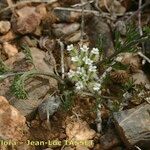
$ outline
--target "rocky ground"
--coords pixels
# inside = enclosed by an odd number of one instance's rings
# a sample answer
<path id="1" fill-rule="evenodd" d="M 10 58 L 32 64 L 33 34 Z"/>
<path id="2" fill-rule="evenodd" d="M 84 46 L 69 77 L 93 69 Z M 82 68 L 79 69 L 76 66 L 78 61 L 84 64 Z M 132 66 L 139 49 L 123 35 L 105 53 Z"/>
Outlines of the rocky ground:
<path id="1" fill-rule="evenodd" d="M 126 149 L 148 150 L 150 146 L 150 65 L 150 16 L 149 1 L 121 0 L 59 0 L 35 0 L 31 1 L 23 0 L 1 0 L 0 3 L 0 149 L 3 150 L 128 150 Z M 85 45 L 91 49 L 96 46 L 100 52 L 100 58 L 96 61 L 97 69 L 97 75 L 102 87 L 94 94 L 89 90 L 76 92 L 74 87 L 75 83 L 68 79 L 68 71 L 77 69 L 67 49 L 70 44 L 74 45 L 75 49 L 78 49 L 79 45 Z M 134 23 L 134 30 L 127 30 L 133 28 L 129 25 Z"/>

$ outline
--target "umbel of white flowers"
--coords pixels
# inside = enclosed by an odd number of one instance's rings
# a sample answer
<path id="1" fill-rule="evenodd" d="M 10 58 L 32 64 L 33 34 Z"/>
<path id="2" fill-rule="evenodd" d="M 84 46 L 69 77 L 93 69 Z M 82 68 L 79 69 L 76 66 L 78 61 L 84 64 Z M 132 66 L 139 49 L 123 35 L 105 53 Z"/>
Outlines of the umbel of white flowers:
<path id="1" fill-rule="evenodd" d="M 101 85 L 99 82 L 99 78 L 97 74 L 97 70 L 96 63 L 99 58 L 99 50 L 98 48 L 94 48 L 90 50 L 86 45 L 84 45 L 78 49 L 76 48 L 71 44 L 72 45 L 67 46 L 67 51 L 69 51 L 71 58 L 72 63 L 75 67 L 77 69 L 73 70 L 70 69 L 68 73 L 68 77 L 75 83 L 76 90 L 81 90 L 88 89 L 94 91 L 99 91 L 101 87 Z"/>

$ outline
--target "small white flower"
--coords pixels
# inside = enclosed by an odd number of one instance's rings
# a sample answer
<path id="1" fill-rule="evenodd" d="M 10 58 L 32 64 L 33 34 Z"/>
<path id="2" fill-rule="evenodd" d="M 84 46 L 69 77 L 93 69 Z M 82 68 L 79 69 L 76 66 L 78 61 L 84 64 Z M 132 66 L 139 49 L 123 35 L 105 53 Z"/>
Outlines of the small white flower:
<path id="1" fill-rule="evenodd" d="M 117 62 L 121 62 L 123 59 L 123 57 L 122 56 L 118 56 L 116 59 Z"/>
<path id="2" fill-rule="evenodd" d="M 77 90 L 79 90 L 83 88 L 83 83 L 80 81 L 75 84 Z"/>
<path id="3" fill-rule="evenodd" d="M 90 65 L 89 67 L 89 71 L 92 72 L 96 72 L 97 67 L 95 66 Z"/>
<path id="4" fill-rule="evenodd" d="M 75 76 L 76 72 L 75 74 L 75 71 L 71 70 L 68 72 L 68 77 L 71 78 L 74 76 Z"/>
<path id="5" fill-rule="evenodd" d="M 86 74 L 85 73 L 85 71 L 83 67 L 77 67 L 77 69 L 76 73 L 82 75 Z"/>
<path id="6" fill-rule="evenodd" d="M 98 55 L 99 53 L 99 49 L 97 48 L 93 48 L 91 52 L 93 54 Z"/>
<path id="7" fill-rule="evenodd" d="M 71 51 L 74 47 L 73 44 L 67 46 L 67 51 Z"/>
<path id="8" fill-rule="evenodd" d="M 77 56 L 74 57 L 73 58 L 72 56 L 71 61 L 76 62 L 79 60 L 79 57 Z"/>
<path id="9" fill-rule="evenodd" d="M 87 81 L 88 80 L 88 76 L 85 74 L 83 75 L 81 76 L 83 77 L 81 77 L 83 81 Z"/>
<path id="10" fill-rule="evenodd" d="M 83 45 L 83 47 L 80 47 L 80 50 L 84 52 L 86 52 L 90 49 L 86 46 L 88 45 Z"/>
<path id="11" fill-rule="evenodd" d="M 83 60 L 85 63 L 85 64 L 90 65 L 92 65 L 93 61 L 87 57 L 84 57 Z"/>
<path id="12" fill-rule="evenodd" d="M 100 89 L 101 85 L 99 83 L 95 83 L 93 89 L 95 91 L 101 90 Z"/>

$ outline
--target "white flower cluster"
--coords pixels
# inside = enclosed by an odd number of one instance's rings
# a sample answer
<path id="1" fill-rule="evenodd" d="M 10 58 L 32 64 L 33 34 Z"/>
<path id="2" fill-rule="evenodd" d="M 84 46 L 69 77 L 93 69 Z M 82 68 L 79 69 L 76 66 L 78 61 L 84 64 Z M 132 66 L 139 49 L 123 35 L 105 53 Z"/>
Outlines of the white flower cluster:
<path id="1" fill-rule="evenodd" d="M 72 45 L 69 45 L 67 48 L 70 54 L 72 63 L 76 66 L 76 70 L 71 70 L 68 72 L 68 76 L 71 80 L 75 82 L 75 86 L 77 90 L 79 90 L 83 89 L 87 87 L 89 88 L 90 85 L 92 85 L 92 90 L 97 91 L 101 88 L 101 86 L 97 81 L 96 79 L 98 78 L 97 75 L 97 68 L 95 64 L 97 60 L 98 57 L 99 59 L 99 50 L 97 48 L 93 48 L 91 51 L 88 49 L 90 48 L 85 45 L 81 46 L 79 50 Z"/>

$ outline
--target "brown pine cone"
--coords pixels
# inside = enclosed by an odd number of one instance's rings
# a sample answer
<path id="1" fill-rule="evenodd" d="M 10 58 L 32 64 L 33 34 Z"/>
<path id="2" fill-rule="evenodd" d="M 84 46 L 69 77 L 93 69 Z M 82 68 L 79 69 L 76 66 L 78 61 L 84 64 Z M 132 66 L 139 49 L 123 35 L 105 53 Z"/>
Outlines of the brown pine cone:
<path id="1" fill-rule="evenodd" d="M 115 83 L 125 83 L 129 78 L 129 73 L 128 75 L 127 71 L 123 70 L 117 70 L 112 72 L 111 71 L 110 76 L 111 80 Z"/>

